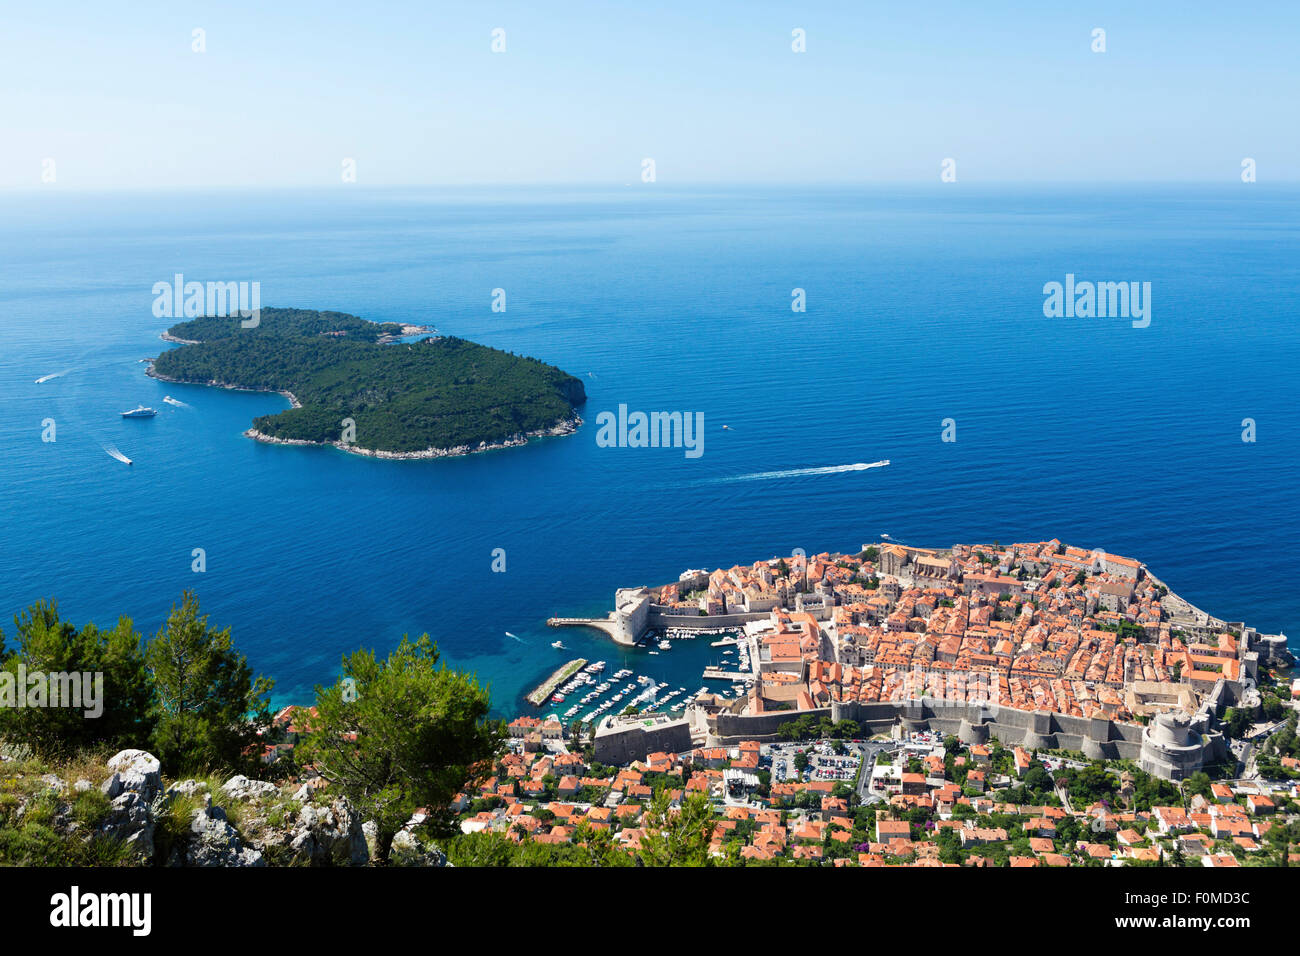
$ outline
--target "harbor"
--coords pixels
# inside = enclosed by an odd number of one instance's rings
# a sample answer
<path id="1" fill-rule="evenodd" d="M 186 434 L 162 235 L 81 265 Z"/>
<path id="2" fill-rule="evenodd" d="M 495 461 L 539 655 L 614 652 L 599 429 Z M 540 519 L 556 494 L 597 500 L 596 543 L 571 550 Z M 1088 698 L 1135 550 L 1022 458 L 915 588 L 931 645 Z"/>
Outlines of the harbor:
<path id="1" fill-rule="evenodd" d="M 552 694 L 555 689 L 586 665 L 588 661 L 582 657 L 570 661 L 552 673 L 551 676 L 526 697 L 529 703 L 540 708 Z"/>
<path id="2" fill-rule="evenodd" d="M 571 661 L 526 697 L 530 704 L 550 710 L 546 716 L 566 723 L 598 724 L 603 718 L 624 713 L 629 708 L 678 716 L 701 695 L 740 698 L 754 685 L 749 646 L 741 629 L 733 626 L 706 629 L 673 627 L 649 629 L 632 645 L 624 645 L 616 661 Z M 547 621 L 552 626 L 586 626 L 601 619 L 572 618 Z M 703 675 L 699 686 L 686 675 L 691 672 Z M 555 641 L 552 646 L 564 651 L 563 642 Z"/>

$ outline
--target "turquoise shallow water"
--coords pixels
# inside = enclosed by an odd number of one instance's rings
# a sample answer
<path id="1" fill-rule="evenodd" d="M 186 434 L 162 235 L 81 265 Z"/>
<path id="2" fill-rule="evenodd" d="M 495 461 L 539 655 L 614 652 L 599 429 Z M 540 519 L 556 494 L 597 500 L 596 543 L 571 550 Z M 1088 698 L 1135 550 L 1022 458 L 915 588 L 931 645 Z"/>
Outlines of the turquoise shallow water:
<path id="1" fill-rule="evenodd" d="M 187 586 L 291 702 L 336 674 L 341 653 L 359 645 L 389 648 L 405 633 L 432 632 L 450 660 L 488 679 L 502 715 L 565 656 L 549 647 L 548 615 L 605 613 L 615 586 L 673 580 L 682 569 L 752 561 L 792 550 L 852 549 L 887 532 L 908 543 L 1059 538 L 1140 558 L 1194 604 L 1270 631 L 1296 631 L 1300 600 L 1286 573 L 1300 518 L 1294 503 L 1300 425 L 1294 288 L 1300 271 L 1300 192 L 1249 187 L 1022 190 L 542 190 L 114 195 L 38 194 L 0 197 L 0 500 L 0 620 L 41 596 L 57 596 L 72 619 L 107 621 L 124 612 L 151 634 Z M 377 320 L 407 320 L 551 362 L 585 379 L 587 424 L 574 436 L 450 461 L 381 463 L 324 450 L 260 446 L 240 436 L 253 417 L 285 406 L 280 397 L 157 384 L 137 361 L 162 349 L 150 288 L 178 271 L 193 279 L 260 280 L 263 304 L 344 310 Z M 1044 319 L 1042 285 L 1065 277 L 1152 282 L 1153 320 L 1145 330 L 1118 319 Z M 623 402 L 631 409 L 705 413 L 704 455 L 690 460 L 678 449 L 598 448 L 594 416 Z M 570 650 L 695 689 L 708 650 L 702 641 L 654 657 L 616 649 L 595 634 L 564 632 Z M 887 469 L 741 481 L 720 478 L 889 458 Z M 156 420 L 124 422 L 117 413 L 141 402 L 161 409 Z M 790 312 L 794 287 L 806 289 L 808 312 Z M 507 312 L 490 311 L 492 289 L 507 289 Z M 192 549 L 207 550 L 208 572 L 191 572 Z M 104 454 L 111 443 L 137 462 L 129 469 Z M 1256 419 L 1258 442 L 1241 442 L 1242 419 Z M 957 442 L 940 442 L 942 419 L 957 422 Z M 507 572 L 491 572 L 492 549 L 506 549 Z M 57 421 L 58 442 L 41 442 L 42 420 Z M 193 407 L 164 406 L 168 393 Z"/>

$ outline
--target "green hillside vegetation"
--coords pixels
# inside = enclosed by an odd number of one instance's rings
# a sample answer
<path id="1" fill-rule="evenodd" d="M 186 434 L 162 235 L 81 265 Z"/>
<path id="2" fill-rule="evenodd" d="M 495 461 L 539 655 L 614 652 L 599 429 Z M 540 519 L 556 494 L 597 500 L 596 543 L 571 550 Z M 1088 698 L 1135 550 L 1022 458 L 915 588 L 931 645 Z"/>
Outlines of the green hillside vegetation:
<path id="1" fill-rule="evenodd" d="M 173 381 L 292 392 L 303 407 L 256 419 L 252 427 L 273 438 L 325 443 L 341 440 L 344 418 L 355 421 L 357 448 L 405 453 L 498 442 L 521 433 L 548 429 L 574 416 L 574 407 L 586 401 L 582 381 L 553 366 L 454 337 L 443 337 L 410 344 L 381 344 L 380 338 L 400 333 L 400 326 L 370 322 L 342 313 L 263 308 L 258 328 L 243 329 L 238 318 L 197 319 L 176 325 L 168 331 L 175 337 L 200 342 L 163 352 L 153 364 L 157 375 Z"/>
<path id="2" fill-rule="evenodd" d="M 241 319 L 232 317 L 202 317 L 180 323 L 168 331 L 172 336 L 186 340 L 206 342 L 242 334 L 267 337 L 315 337 L 334 332 L 346 332 L 348 338 L 375 343 L 382 336 L 400 334 L 402 326 L 398 323 L 374 323 L 349 314 L 331 311 L 267 308 L 260 311 L 260 326 L 250 329 L 243 328 Z"/>
<path id="3" fill-rule="evenodd" d="M 185 592 L 153 639 L 145 639 L 126 616 L 111 630 L 72 623 L 61 615 L 56 601 L 40 601 L 15 618 L 16 632 L 10 644 L 0 629 L 0 676 L 8 677 L 9 701 L 0 708 L 0 866 L 177 865 L 170 852 L 176 844 L 202 842 L 192 825 L 209 796 L 242 845 L 259 840 L 268 863 L 325 865 L 311 849 L 288 845 L 294 833 L 283 823 L 315 799 L 322 809 L 341 797 L 374 825 L 377 844 L 369 862 L 389 863 L 395 834 L 420 806 L 432 809 L 421 830 L 437 838 L 457 832 L 447 808 L 458 791 L 477 788 L 499 751 L 507 729 L 502 721 L 489 719 L 490 693 L 472 676 L 445 666 L 429 635 L 406 639 L 384 659 L 365 649 L 343 658 L 343 675 L 331 686 L 316 686 L 316 712 L 292 738 L 303 745 L 268 765 L 262 759 L 265 744 L 290 744 L 290 731 L 274 724 L 268 705 L 274 682 L 254 672 L 226 629 L 210 624 L 193 593 Z M 27 675 L 20 692 L 31 702 L 30 675 L 102 671 L 102 713 L 91 719 L 80 706 L 13 706 L 18 671 Z M 146 748 L 157 759 L 161 785 L 146 797 L 105 787 L 110 755 Z M 221 789 L 234 773 L 276 785 L 251 800 Z M 303 799 L 288 797 L 318 770 L 327 784 Z M 185 778 L 203 790 L 163 790 Z"/>

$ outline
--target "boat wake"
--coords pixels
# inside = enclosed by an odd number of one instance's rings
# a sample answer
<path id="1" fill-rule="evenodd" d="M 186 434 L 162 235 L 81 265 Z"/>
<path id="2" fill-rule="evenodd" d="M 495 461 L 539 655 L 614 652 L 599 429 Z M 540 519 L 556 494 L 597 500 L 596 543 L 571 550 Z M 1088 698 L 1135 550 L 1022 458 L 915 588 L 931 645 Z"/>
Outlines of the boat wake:
<path id="1" fill-rule="evenodd" d="M 35 384 L 41 384 L 62 376 L 67 373 L 55 373 L 49 374 L 35 380 Z"/>
<path id="2" fill-rule="evenodd" d="M 883 467 L 890 465 L 889 459 L 870 463 L 862 463 L 762 472 L 716 479 L 717 482 L 730 482 L 764 480 L 821 475 L 826 475 L 865 470 Z"/>
<path id="3" fill-rule="evenodd" d="M 175 399 L 170 396 L 164 396 L 164 403 L 177 407 L 186 408 L 192 407 L 189 404 L 177 399 Z"/>
<path id="4" fill-rule="evenodd" d="M 526 644 L 527 643 L 516 635 L 506 630 L 505 635 L 522 644 Z"/>
<path id="5" fill-rule="evenodd" d="M 133 465 L 132 460 L 123 454 L 114 446 L 110 444 L 106 444 L 102 446 L 104 451 L 113 458 L 128 465 Z"/>

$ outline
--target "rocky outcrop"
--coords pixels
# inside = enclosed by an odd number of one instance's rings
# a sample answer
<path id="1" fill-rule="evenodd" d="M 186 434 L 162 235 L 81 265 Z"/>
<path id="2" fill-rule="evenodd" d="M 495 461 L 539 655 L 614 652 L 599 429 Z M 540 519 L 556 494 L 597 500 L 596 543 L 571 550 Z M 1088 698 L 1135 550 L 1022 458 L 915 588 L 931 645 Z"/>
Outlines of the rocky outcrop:
<path id="1" fill-rule="evenodd" d="M 107 762 L 108 769 L 112 772 L 101 788 L 110 799 L 114 799 L 125 791 L 131 791 L 140 795 L 146 802 L 151 801 L 161 788 L 162 783 L 160 763 L 156 757 L 142 750 L 122 750 Z"/>
<path id="2" fill-rule="evenodd" d="M 244 800 L 278 793 L 278 787 L 273 783 L 262 781 L 252 780 L 242 775 L 236 775 L 228 780 L 222 787 L 222 792 L 232 798 L 238 800 Z"/>
<path id="3" fill-rule="evenodd" d="M 185 866 L 217 867 L 266 866 L 261 851 L 244 846 L 235 828 L 229 823 L 224 810 L 215 806 L 197 810 L 190 826 L 190 837 L 183 852 Z"/>
<path id="4" fill-rule="evenodd" d="M 75 775 L 47 773 L 37 778 L 40 786 L 26 791 L 31 797 L 17 806 L 13 819 L 20 819 L 36 797 L 54 804 L 50 825 L 63 839 L 88 841 L 92 836 L 107 837 L 127 845 L 137 863 L 176 867 L 365 866 L 380 858 L 382 843 L 375 822 L 366 822 L 350 801 L 311 783 L 276 783 L 237 775 L 224 780 L 185 779 L 168 783 L 163 779 L 159 760 L 143 750 L 123 750 L 108 760 L 101 783 Z M 392 843 L 392 863 L 403 866 L 448 866 L 444 853 L 418 836 L 419 828 L 406 828 Z M 82 806 L 102 808 L 92 821 L 73 813 L 73 806 L 85 791 L 99 789 L 107 799 L 82 800 Z"/>
<path id="5" fill-rule="evenodd" d="M 209 787 L 206 782 L 190 779 L 171 784 L 166 790 L 166 795 L 170 798 L 202 794 L 209 805 L 211 797 L 207 792 Z"/>
<path id="6" fill-rule="evenodd" d="M 156 757 L 142 750 L 123 750 L 106 762 L 111 774 L 100 787 L 111 802 L 109 813 L 100 826 L 101 833 L 115 837 L 135 848 L 141 858 L 151 861 L 155 852 L 154 840 L 156 824 L 153 803 L 160 794 L 162 786 L 161 765 Z"/>
<path id="7" fill-rule="evenodd" d="M 362 866 L 370 861 L 370 853 L 360 818 L 346 799 L 339 798 L 326 805 L 304 805 L 289 832 L 288 845 L 293 852 L 296 861 L 318 865 L 343 865 Z"/>
<path id="8" fill-rule="evenodd" d="M 435 846 L 424 843 L 410 830 L 401 830 L 394 837 L 391 845 L 389 861 L 392 866 L 417 867 L 439 867 L 448 865 L 445 854 Z"/>

